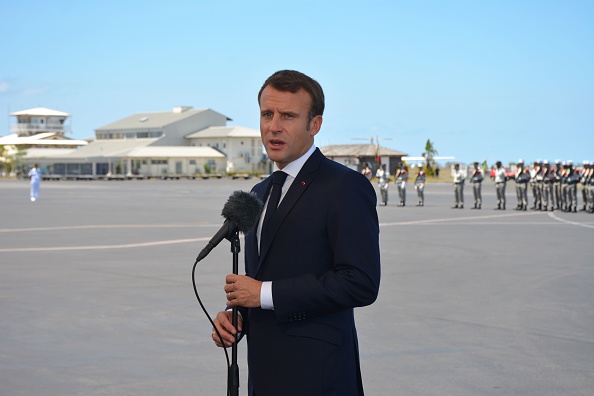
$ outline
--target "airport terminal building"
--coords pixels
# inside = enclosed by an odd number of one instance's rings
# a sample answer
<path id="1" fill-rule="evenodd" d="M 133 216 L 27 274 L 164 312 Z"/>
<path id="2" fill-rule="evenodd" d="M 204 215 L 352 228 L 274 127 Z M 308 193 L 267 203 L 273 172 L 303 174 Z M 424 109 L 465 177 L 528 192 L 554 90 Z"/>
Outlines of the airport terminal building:
<path id="1" fill-rule="evenodd" d="M 266 163 L 263 154 L 259 131 L 239 126 L 226 126 L 231 119 L 210 109 L 195 109 L 191 107 L 177 106 L 170 111 L 135 114 L 106 125 L 95 130 L 95 138 L 90 141 L 70 139 L 64 135 L 68 130 L 67 121 L 69 114 L 43 108 L 30 109 L 10 114 L 17 117 L 17 124 L 10 127 L 14 134 L 0 138 L 0 145 L 15 147 L 21 151 L 20 161 L 27 169 L 34 163 L 38 163 L 44 174 L 50 175 L 88 178 L 119 175 L 123 177 L 198 177 L 210 174 L 224 174 L 264 172 Z"/>

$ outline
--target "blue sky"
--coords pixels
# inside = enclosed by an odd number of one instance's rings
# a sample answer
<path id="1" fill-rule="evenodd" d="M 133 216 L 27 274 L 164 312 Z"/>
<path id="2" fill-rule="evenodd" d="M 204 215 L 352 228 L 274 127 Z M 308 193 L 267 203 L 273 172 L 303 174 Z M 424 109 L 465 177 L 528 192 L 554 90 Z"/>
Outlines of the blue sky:
<path id="1" fill-rule="evenodd" d="M 265 79 L 278 69 L 297 69 L 319 80 L 326 93 L 324 124 L 316 140 L 317 145 L 362 143 L 359 138 L 379 137 L 381 145 L 419 156 L 429 138 L 441 155 L 455 156 L 460 162 L 535 160 L 594 160 L 594 2 L 590 0 L 490 1 L 435 0 L 401 1 L 270 1 L 266 0 L 186 1 L 20 1 L 0 4 L 0 135 L 9 134 L 9 124 L 16 121 L 8 113 L 35 107 L 46 107 L 71 113 L 72 138 L 93 137 L 95 129 L 137 112 L 166 111 L 177 105 L 210 108 L 233 119 L 229 124 L 259 129 L 257 92 Z"/>

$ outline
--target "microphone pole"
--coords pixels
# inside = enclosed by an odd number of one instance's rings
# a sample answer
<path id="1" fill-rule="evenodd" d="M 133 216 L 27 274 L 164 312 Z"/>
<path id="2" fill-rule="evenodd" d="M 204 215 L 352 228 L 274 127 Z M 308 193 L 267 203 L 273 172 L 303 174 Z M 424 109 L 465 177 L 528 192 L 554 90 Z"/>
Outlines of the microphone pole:
<path id="1" fill-rule="evenodd" d="M 231 364 L 228 370 L 228 396 L 239 396 L 239 369 L 237 361 L 237 344 L 239 333 L 236 333 L 235 337 L 236 339 L 232 346 L 232 357 Z M 238 275 L 238 269 L 240 246 L 239 232 L 237 231 L 231 236 L 231 251 L 233 255 L 233 264 L 232 273 Z M 232 323 L 235 329 L 237 329 L 238 323 L 238 310 L 237 306 L 232 306 Z"/>
<path id="2" fill-rule="evenodd" d="M 224 239 L 228 239 L 231 243 L 231 251 L 233 255 L 233 266 L 232 273 L 238 275 L 240 245 L 239 232 L 245 233 L 257 224 L 261 214 L 263 204 L 255 192 L 234 191 L 225 205 L 222 212 L 223 217 L 226 219 L 223 225 L 198 256 L 195 262 L 192 274 L 193 283 L 195 292 L 202 307 L 214 327 L 214 323 L 210 318 L 199 298 L 196 289 L 194 281 L 194 272 L 197 263 L 203 259 Z M 227 396 L 239 396 L 239 368 L 237 362 L 237 343 L 240 334 L 236 333 L 235 340 L 232 346 L 232 362 L 228 369 L 228 387 Z M 238 322 L 238 309 L 235 305 L 232 309 L 232 324 L 237 330 Z M 228 354 L 225 347 L 225 354 Z"/>

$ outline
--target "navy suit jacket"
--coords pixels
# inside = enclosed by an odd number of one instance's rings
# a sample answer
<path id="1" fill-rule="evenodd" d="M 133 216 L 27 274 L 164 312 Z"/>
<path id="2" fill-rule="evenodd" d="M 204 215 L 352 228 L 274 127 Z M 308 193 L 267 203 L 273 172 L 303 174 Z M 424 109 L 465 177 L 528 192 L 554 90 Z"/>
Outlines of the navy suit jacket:
<path id="1" fill-rule="evenodd" d="M 274 215 L 260 253 L 255 228 L 246 234 L 245 251 L 246 274 L 254 279 L 271 282 L 275 310 L 241 309 L 248 343 L 248 359 L 250 395 L 263 396 L 363 395 L 353 308 L 372 304 L 378 296 L 380 277 L 379 229 L 376 207 L 377 201 L 375 190 L 366 177 L 327 158 L 317 149 L 306 162 L 287 192 Z M 271 177 L 254 186 L 253 190 L 264 203 L 271 186 Z"/>

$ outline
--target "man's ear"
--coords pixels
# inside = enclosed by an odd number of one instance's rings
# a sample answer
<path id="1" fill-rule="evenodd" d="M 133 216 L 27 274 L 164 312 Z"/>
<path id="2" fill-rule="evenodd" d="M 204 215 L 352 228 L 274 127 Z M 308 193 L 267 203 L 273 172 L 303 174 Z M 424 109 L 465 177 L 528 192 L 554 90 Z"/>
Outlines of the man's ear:
<path id="1" fill-rule="evenodd" d="M 312 137 L 316 135 L 320 130 L 322 125 L 323 119 L 321 115 L 316 115 L 310 122 L 310 126 L 309 130 L 310 134 Z"/>

